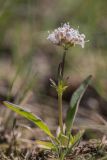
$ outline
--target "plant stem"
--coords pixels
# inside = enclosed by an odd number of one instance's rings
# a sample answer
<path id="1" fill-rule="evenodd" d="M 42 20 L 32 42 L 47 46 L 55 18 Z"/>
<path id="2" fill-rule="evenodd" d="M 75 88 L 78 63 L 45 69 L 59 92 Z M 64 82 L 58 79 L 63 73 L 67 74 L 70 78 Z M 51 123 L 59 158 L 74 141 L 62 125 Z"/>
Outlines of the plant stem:
<path id="1" fill-rule="evenodd" d="M 61 133 L 63 133 L 63 125 L 62 112 L 62 94 L 58 94 L 58 103 L 59 117 L 59 124 Z"/>
<path id="2" fill-rule="evenodd" d="M 63 80 L 64 72 L 65 64 L 65 60 L 67 49 L 68 48 L 64 48 L 64 51 L 62 59 L 62 78 Z"/>
<path id="3" fill-rule="evenodd" d="M 59 117 L 59 124 L 61 133 L 63 133 L 63 123 L 62 108 L 62 103 L 63 89 L 62 90 L 63 86 L 63 79 L 64 73 L 65 63 L 66 53 L 68 49 L 65 47 L 64 46 L 64 51 L 61 63 L 59 65 L 59 69 L 58 84 L 58 88 L 59 86 L 58 93 L 58 103 Z M 60 88 L 61 86 L 61 90 Z"/>

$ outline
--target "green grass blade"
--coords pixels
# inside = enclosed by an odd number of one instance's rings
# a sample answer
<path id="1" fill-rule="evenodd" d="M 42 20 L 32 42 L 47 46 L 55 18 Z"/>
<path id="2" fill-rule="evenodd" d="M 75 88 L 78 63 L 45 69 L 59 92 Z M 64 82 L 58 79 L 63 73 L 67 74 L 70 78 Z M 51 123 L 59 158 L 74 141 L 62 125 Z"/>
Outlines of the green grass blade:
<path id="1" fill-rule="evenodd" d="M 72 97 L 70 102 L 70 106 L 67 113 L 66 122 L 66 133 L 69 135 L 71 129 L 76 115 L 76 113 L 78 109 L 79 103 L 81 99 L 89 84 L 91 80 L 92 76 L 91 75 L 87 77 L 77 89 L 74 93 Z"/>
<path id="2" fill-rule="evenodd" d="M 3 101 L 3 105 L 9 108 L 20 115 L 26 118 L 31 121 L 35 124 L 43 131 L 49 136 L 52 138 L 54 138 L 54 137 L 50 131 L 47 125 L 38 117 L 32 113 L 24 109 L 18 105 L 16 105 L 7 101 Z"/>

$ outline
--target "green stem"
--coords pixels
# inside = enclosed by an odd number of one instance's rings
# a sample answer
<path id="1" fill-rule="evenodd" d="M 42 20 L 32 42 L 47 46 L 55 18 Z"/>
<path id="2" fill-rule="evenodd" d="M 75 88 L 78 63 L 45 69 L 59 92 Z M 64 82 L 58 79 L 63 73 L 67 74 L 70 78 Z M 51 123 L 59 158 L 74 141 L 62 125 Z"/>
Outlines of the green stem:
<path id="1" fill-rule="evenodd" d="M 63 84 L 61 87 L 61 91 L 59 88 L 58 93 L 58 103 L 59 117 L 59 124 L 61 133 L 63 133 L 63 123 L 62 108 L 62 103 L 63 89 L 62 90 L 63 86 Z M 61 63 L 59 64 L 58 79 L 58 87 L 60 88 L 59 86 L 62 84 L 64 83 L 60 83 L 63 82 L 63 78 L 64 74 L 65 63 L 66 53 L 68 49 L 65 47 L 64 46 L 64 51 Z"/>
<path id="2" fill-rule="evenodd" d="M 62 113 L 62 94 L 58 94 L 58 102 L 59 116 L 59 124 L 61 133 L 63 133 L 63 121 L 62 116 L 63 118 Z"/>
<path id="3" fill-rule="evenodd" d="M 64 51 L 62 59 L 62 78 L 63 80 L 64 72 L 65 64 L 65 60 L 67 49 L 68 48 L 64 48 Z"/>

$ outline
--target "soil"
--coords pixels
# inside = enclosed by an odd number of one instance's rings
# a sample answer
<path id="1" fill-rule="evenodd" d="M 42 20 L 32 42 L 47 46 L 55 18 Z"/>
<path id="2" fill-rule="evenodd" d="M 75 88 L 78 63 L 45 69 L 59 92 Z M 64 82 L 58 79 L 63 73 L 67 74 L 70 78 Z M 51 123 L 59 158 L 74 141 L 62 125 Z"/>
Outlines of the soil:
<path id="1" fill-rule="evenodd" d="M 24 146 L 20 145 L 12 144 L 14 145 L 5 144 L 1 144 L 0 151 L 0 160 L 57 160 L 55 154 L 50 151 L 46 150 L 42 150 L 39 148 L 34 146 L 30 147 L 26 147 L 27 145 Z M 104 142 L 96 140 L 90 140 L 92 141 L 84 142 L 82 141 L 78 146 L 74 148 L 67 158 L 64 160 L 107 160 L 107 147 L 104 143 Z"/>

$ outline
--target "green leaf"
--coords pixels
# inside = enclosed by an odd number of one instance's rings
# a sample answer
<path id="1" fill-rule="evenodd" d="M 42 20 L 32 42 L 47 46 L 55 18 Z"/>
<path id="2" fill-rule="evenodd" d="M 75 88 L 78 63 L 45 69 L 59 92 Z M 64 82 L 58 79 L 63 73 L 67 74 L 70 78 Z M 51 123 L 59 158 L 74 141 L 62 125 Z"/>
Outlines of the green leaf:
<path id="1" fill-rule="evenodd" d="M 36 144 L 38 144 L 40 148 L 47 149 L 51 149 L 49 150 L 54 149 L 56 148 L 54 144 L 52 142 L 46 141 L 42 141 L 38 140 L 37 139 Z"/>
<path id="2" fill-rule="evenodd" d="M 75 136 L 71 136 L 70 140 L 70 144 L 72 148 L 76 143 L 78 143 L 79 142 L 84 133 L 84 130 L 82 130 L 78 132 Z"/>
<path id="3" fill-rule="evenodd" d="M 71 153 L 72 148 L 79 142 L 84 133 L 84 130 L 79 131 L 75 136 L 70 135 L 70 140 L 69 147 L 66 152 L 66 155 L 70 153 Z"/>
<path id="4" fill-rule="evenodd" d="M 38 117 L 29 111 L 28 111 L 24 109 L 18 105 L 16 105 L 7 101 L 3 101 L 4 106 L 8 107 L 9 108 L 20 115 L 26 118 L 31 121 L 35 124 L 43 131 L 49 136 L 52 138 L 54 138 L 54 137 L 50 131 L 47 125 Z"/>
<path id="5" fill-rule="evenodd" d="M 62 147 L 67 147 L 69 139 L 70 138 L 63 134 L 60 134 L 58 138 L 59 142 L 60 142 Z"/>
<path id="6" fill-rule="evenodd" d="M 66 132 L 69 136 L 70 132 L 70 131 L 72 127 L 76 114 L 78 109 L 79 103 L 81 99 L 89 84 L 91 80 L 92 76 L 91 75 L 87 77 L 79 87 L 74 93 L 72 97 L 70 102 L 70 106 L 67 113 L 66 122 Z"/>

